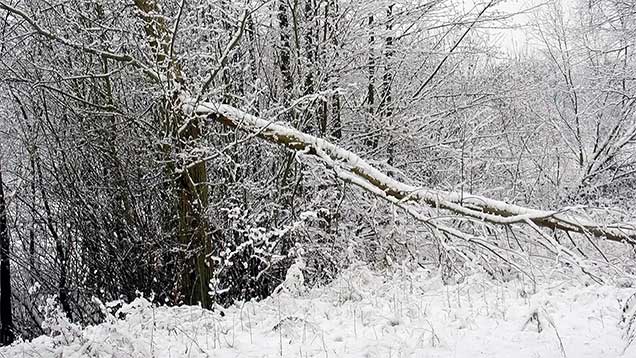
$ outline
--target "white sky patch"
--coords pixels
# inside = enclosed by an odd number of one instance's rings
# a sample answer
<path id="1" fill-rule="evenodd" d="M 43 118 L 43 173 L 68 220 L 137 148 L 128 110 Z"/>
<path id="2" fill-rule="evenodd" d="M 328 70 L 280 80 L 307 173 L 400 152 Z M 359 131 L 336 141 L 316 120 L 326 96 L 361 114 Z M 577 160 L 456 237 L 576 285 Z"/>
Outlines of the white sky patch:
<path id="1" fill-rule="evenodd" d="M 525 55 L 534 52 L 542 46 L 535 35 L 535 27 L 541 16 L 541 12 L 549 11 L 550 7 L 555 3 L 560 3 L 566 16 L 573 16 L 576 0 L 504 0 L 495 6 L 494 11 L 502 15 L 503 19 L 497 24 L 489 25 L 485 27 L 492 44 L 501 48 L 502 52 L 511 55 Z M 481 0 L 464 0 L 465 6 L 473 6 L 477 5 L 477 9 L 481 9 L 488 2 Z"/>

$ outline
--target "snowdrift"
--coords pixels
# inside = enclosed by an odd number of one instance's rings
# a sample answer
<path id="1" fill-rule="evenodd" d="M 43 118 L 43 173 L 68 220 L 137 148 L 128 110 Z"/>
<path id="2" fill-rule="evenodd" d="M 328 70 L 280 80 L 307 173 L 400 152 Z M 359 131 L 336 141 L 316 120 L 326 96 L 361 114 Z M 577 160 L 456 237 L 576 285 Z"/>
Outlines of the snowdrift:
<path id="1" fill-rule="evenodd" d="M 476 357 L 636 357 L 636 346 L 627 346 L 624 336 L 626 330 L 621 320 L 625 303 L 634 293 L 635 289 L 553 280 L 548 283 L 534 285 L 526 279 L 510 277 L 506 283 L 496 282 L 484 276 L 457 277 L 457 285 L 443 285 L 438 274 L 421 269 L 415 270 L 400 269 L 381 274 L 360 266 L 343 273 L 341 277 L 328 286 L 309 290 L 297 285 L 284 287 L 274 296 L 260 302 L 238 302 L 229 309 L 209 311 L 196 307 L 158 307 L 143 297 L 124 305 L 100 325 L 81 328 L 68 322 L 54 310 L 47 320 L 48 335 L 0 349 L 1 357 L 158 357 Z"/>

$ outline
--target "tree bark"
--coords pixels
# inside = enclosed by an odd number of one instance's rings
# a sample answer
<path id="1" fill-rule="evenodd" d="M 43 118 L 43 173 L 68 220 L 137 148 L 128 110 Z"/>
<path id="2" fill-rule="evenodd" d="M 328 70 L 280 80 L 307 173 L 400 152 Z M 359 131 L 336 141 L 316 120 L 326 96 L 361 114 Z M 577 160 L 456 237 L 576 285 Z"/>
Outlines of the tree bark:
<path id="1" fill-rule="evenodd" d="M 212 271 L 208 258 L 211 254 L 212 244 L 208 235 L 208 225 L 205 215 L 208 204 L 207 170 L 205 161 L 200 161 L 194 158 L 184 165 L 185 169 L 176 168 L 174 164 L 168 164 L 168 175 L 178 174 L 176 189 L 178 193 L 176 209 L 178 218 L 178 239 L 185 251 L 182 258 L 186 267 L 182 271 L 178 288 L 185 304 L 200 304 L 208 309 L 212 304 L 208 286 Z M 163 17 L 145 16 L 145 14 L 160 13 L 160 9 L 155 0 L 135 0 L 136 6 L 143 12 L 142 17 L 146 23 L 145 30 L 149 45 L 156 54 L 157 66 L 164 71 L 168 80 L 184 85 L 178 62 L 173 56 L 170 46 L 172 36 Z M 173 93 L 164 99 L 163 118 L 163 129 L 176 143 L 175 148 L 164 146 L 163 151 L 168 153 L 173 150 L 183 152 L 202 138 L 199 121 L 184 114 L 180 107 L 176 105 L 178 93 Z M 214 76 L 210 77 L 203 90 L 208 86 Z"/>
<path id="2" fill-rule="evenodd" d="M 283 79 L 283 88 L 285 92 L 282 97 L 288 102 L 292 95 L 294 82 L 291 71 L 291 49 L 289 29 L 289 21 L 287 13 L 287 6 L 284 1 L 280 0 L 278 10 L 278 18 L 280 34 L 279 59 L 279 66 Z"/>
<path id="3" fill-rule="evenodd" d="M 7 206 L 4 194 L 2 174 L 2 165 L 0 160 L 0 326 L 0 344 L 4 345 L 8 345 L 13 342 L 15 337 L 13 331 L 11 298 L 10 249 L 10 240 L 7 219 Z"/>
<path id="4" fill-rule="evenodd" d="M 325 6 L 325 14 L 323 38 L 323 52 L 322 56 L 326 58 L 327 51 L 325 49 L 329 40 L 328 36 L 331 36 L 331 42 L 335 49 L 334 54 L 336 60 L 339 56 L 339 46 L 336 27 L 338 23 L 338 0 L 328 0 Z M 340 79 L 340 74 L 338 70 L 332 72 L 328 70 L 328 75 L 330 80 L 333 93 L 331 97 L 331 111 L 332 135 L 336 138 L 342 138 L 342 125 L 341 114 L 342 106 L 340 96 L 337 90 L 338 90 Z"/>
<path id="5" fill-rule="evenodd" d="M 390 4 L 387 9 L 387 20 L 386 31 L 387 29 L 386 45 L 384 63 L 384 70 L 382 86 L 382 98 L 379 107 L 379 112 L 387 121 L 388 127 L 392 129 L 393 103 L 392 93 L 393 75 L 391 63 L 394 53 L 394 38 L 392 34 L 394 21 L 393 10 L 394 4 Z M 388 162 L 389 166 L 394 164 L 394 147 L 393 136 L 389 133 L 387 147 Z"/>
<path id="6" fill-rule="evenodd" d="M 378 144 L 377 134 L 374 133 L 376 128 L 374 121 L 374 115 L 376 110 L 375 105 L 375 96 L 376 92 L 375 83 L 376 63 L 375 48 L 374 50 L 375 42 L 375 33 L 373 28 L 374 24 L 374 16 L 371 14 L 368 18 L 369 34 L 369 51 L 367 63 L 368 75 L 367 107 L 368 116 L 367 125 L 368 134 L 364 143 L 372 148 L 376 148 Z"/>

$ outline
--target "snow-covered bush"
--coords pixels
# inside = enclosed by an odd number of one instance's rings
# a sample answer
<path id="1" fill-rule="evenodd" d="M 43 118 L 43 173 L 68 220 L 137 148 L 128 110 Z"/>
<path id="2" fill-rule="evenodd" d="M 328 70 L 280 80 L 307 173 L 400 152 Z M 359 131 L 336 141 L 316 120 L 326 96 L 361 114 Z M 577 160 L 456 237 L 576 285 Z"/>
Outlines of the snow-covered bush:
<path id="1" fill-rule="evenodd" d="M 82 334 L 81 327 L 77 324 L 70 321 L 60 306 L 56 296 L 51 296 L 46 299 L 46 303 L 43 307 L 39 307 L 44 317 L 41 327 L 53 340 L 54 345 L 68 345 L 73 343 L 78 340 L 81 340 Z"/>

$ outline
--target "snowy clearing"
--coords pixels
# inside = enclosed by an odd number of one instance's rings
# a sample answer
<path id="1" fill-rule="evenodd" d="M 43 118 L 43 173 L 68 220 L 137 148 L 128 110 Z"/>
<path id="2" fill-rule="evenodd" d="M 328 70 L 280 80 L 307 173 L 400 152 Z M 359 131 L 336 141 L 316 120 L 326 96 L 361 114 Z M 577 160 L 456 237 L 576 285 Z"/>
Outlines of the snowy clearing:
<path id="1" fill-rule="evenodd" d="M 241 303 L 224 310 L 224 315 L 194 307 L 154 307 L 147 299 L 140 298 L 120 309 L 117 314 L 123 319 L 108 318 L 106 323 L 81 329 L 56 316 L 48 321 L 53 334 L 0 349 L 1 357 L 336 357 L 622 357 L 633 357 L 636 353 L 636 347 L 631 346 L 624 352 L 626 345 L 622 337 L 620 319 L 624 303 L 634 292 L 634 288 L 621 288 L 553 280 L 550 284 L 539 285 L 534 295 L 529 280 L 515 279 L 502 284 L 480 276 L 470 276 L 457 285 L 444 286 L 438 275 L 421 270 L 380 275 L 362 266 L 346 272 L 329 286 L 303 291 L 302 287 L 287 287 L 278 294 L 263 301 Z"/>

